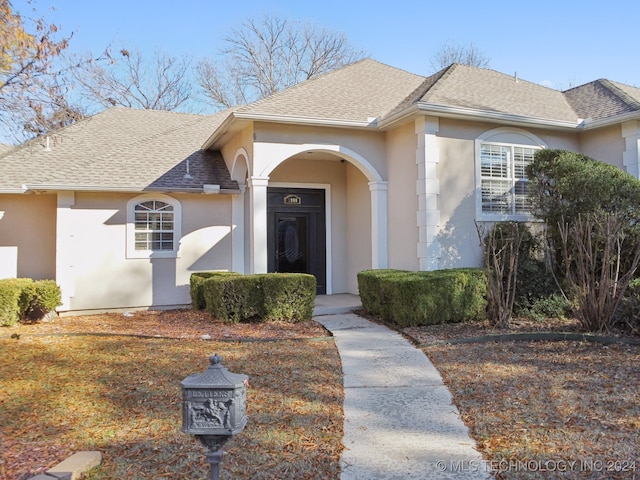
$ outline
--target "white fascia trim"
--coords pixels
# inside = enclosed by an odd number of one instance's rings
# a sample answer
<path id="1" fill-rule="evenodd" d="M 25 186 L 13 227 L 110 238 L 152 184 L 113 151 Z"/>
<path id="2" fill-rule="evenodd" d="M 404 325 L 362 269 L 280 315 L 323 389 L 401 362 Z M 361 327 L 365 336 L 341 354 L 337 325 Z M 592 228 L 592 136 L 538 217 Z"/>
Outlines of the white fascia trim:
<path id="1" fill-rule="evenodd" d="M 0 193 L 25 193 L 29 191 L 70 191 L 93 192 L 106 192 L 129 193 L 161 192 L 184 193 L 206 193 L 204 188 L 172 188 L 168 187 L 148 188 L 118 187 L 110 187 L 86 185 L 71 185 L 49 184 L 33 184 L 29 185 L 25 185 L 23 190 L 8 191 L 0 190 Z M 236 195 L 240 193 L 240 190 L 230 189 L 220 189 L 218 193 Z"/>
<path id="2" fill-rule="evenodd" d="M 459 117 L 467 118 L 472 117 L 519 125 L 530 125 L 544 127 L 564 128 L 576 130 L 582 123 L 577 119 L 573 122 L 548 119 L 496 112 L 492 112 L 461 107 L 454 107 L 442 105 L 423 103 L 418 103 L 418 110 L 423 112 L 440 114 L 444 116 Z"/>
<path id="3" fill-rule="evenodd" d="M 353 128 L 377 128 L 377 119 L 371 119 L 366 121 L 346 120 L 332 119 L 316 117 L 302 117 L 282 115 L 248 114 L 238 114 L 237 117 L 239 119 L 277 123 L 284 123 L 321 126 L 331 126 Z"/>
<path id="4" fill-rule="evenodd" d="M 9 188 L 3 189 L 5 188 L 0 188 L 0 194 L 21 194 L 28 193 L 32 190 L 26 186 L 21 187 L 23 188 Z"/>
<path id="5" fill-rule="evenodd" d="M 40 190 L 63 191 L 81 191 L 104 192 L 122 192 L 141 193 L 143 190 L 127 187 L 108 187 L 93 185 L 76 185 L 54 184 L 30 184 L 25 186 L 31 190 Z"/>
<path id="6" fill-rule="evenodd" d="M 235 118 L 235 113 L 231 112 L 209 137 L 202 146 L 200 150 L 207 150 L 226 132 L 228 128 L 233 122 Z"/>
<path id="7" fill-rule="evenodd" d="M 259 121 L 275 123 L 322 126 L 328 126 L 348 128 L 377 128 L 377 118 L 368 119 L 367 121 L 354 121 L 309 117 L 304 117 L 281 115 L 257 114 L 232 112 L 212 134 L 202 146 L 201 150 L 208 150 L 226 134 L 233 122 L 242 120 L 249 121 Z"/>
<path id="8" fill-rule="evenodd" d="M 541 118 L 487 111 L 468 108 L 425 103 L 420 102 L 388 118 L 386 118 L 377 125 L 381 128 L 387 127 L 399 121 L 416 113 L 420 113 L 460 119 L 467 119 L 490 120 L 505 124 L 520 126 L 534 126 L 544 128 L 560 128 L 564 129 L 575 130 L 581 127 L 583 123 L 579 118 L 575 122 L 554 120 Z"/>
<path id="9" fill-rule="evenodd" d="M 640 111 L 635 111 L 633 112 L 627 113 L 603 119 L 596 120 L 586 119 L 581 122 L 581 128 L 585 130 L 593 129 L 622 123 L 633 120 L 640 120 Z"/>

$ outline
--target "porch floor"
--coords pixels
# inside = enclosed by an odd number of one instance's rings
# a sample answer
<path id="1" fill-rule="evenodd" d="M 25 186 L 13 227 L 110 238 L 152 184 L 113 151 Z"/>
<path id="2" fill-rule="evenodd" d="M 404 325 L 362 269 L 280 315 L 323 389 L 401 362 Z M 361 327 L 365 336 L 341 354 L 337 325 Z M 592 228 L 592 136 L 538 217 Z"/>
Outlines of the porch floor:
<path id="1" fill-rule="evenodd" d="M 316 296 L 313 315 L 317 316 L 337 314 L 348 313 L 353 311 L 361 307 L 360 297 L 358 295 L 348 294 L 335 294 L 331 295 L 324 295 Z"/>

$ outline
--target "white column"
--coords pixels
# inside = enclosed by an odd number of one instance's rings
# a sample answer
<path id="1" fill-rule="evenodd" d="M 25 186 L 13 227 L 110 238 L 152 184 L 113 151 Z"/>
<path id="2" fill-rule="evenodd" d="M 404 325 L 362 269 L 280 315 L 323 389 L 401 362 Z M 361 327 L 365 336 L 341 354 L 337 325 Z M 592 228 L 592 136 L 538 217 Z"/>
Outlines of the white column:
<path id="1" fill-rule="evenodd" d="M 438 205 L 438 199 L 440 186 L 437 174 L 437 166 L 439 162 L 439 150 L 437 144 L 437 134 L 439 130 L 439 123 L 438 118 L 430 117 L 423 117 L 416 120 L 415 131 L 417 136 L 416 157 L 416 162 L 418 169 L 418 177 L 416 187 L 418 198 L 417 225 L 418 231 L 417 253 L 420 270 L 435 270 L 439 267 L 440 248 L 437 236 L 440 223 L 440 213 Z"/>
<path id="2" fill-rule="evenodd" d="M 245 240 L 244 236 L 245 232 L 245 196 L 246 184 L 239 184 L 240 194 L 232 196 L 232 223 L 231 227 L 232 245 L 232 252 L 231 267 L 232 271 L 239 273 L 245 273 Z"/>
<path id="3" fill-rule="evenodd" d="M 266 273 L 268 269 L 267 242 L 267 189 L 269 177 L 250 177 L 248 186 L 250 190 L 250 260 L 249 273 Z"/>
<path id="4" fill-rule="evenodd" d="M 371 209 L 372 259 L 372 269 L 384 269 L 388 268 L 388 232 L 387 193 L 388 187 L 387 182 L 379 181 L 374 181 L 368 183 L 371 194 Z"/>
<path id="5" fill-rule="evenodd" d="M 74 264 L 74 220 L 72 216 L 72 208 L 75 203 L 75 196 L 74 192 L 58 192 L 57 199 L 56 240 L 56 283 L 61 287 L 62 303 L 58 310 L 70 310 L 71 307 L 70 302 L 75 293 Z"/>
<path id="6" fill-rule="evenodd" d="M 636 121 L 630 121 L 622 124 L 622 133 L 625 143 L 625 150 L 623 153 L 623 163 L 627 171 L 636 178 L 640 178 L 640 122 Z"/>

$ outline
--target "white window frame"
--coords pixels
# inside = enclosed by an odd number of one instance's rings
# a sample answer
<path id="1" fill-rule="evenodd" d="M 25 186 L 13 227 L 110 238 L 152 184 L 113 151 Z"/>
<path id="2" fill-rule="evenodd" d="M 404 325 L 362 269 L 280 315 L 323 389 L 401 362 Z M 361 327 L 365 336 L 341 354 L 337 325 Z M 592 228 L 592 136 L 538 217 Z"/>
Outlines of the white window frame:
<path id="1" fill-rule="evenodd" d="M 482 173 L 482 146 L 487 145 L 510 150 L 511 156 L 509 160 L 508 170 L 510 173 L 507 178 L 511 181 L 511 187 L 510 200 L 512 205 L 515 199 L 515 192 L 513 191 L 517 180 L 514 174 L 514 165 L 513 154 L 514 148 L 523 148 L 537 150 L 546 148 L 546 144 L 536 136 L 524 130 L 513 128 L 497 128 L 484 133 L 475 140 L 475 159 L 476 219 L 480 221 L 531 221 L 535 218 L 529 213 L 507 213 L 483 212 L 482 185 L 483 178 Z"/>
<path id="2" fill-rule="evenodd" d="M 126 245 L 126 254 L 127 258 L 177 258 L 179 255 L 179 245 L 181 237 L 181 226 L 182 222 L 181 205 L 179 201 L 174 198 L 161 194 L 145 194 L 130 199 L 127 203 Z M 136 245 L 135 238 L 136 234 L 135 223 L 135 206 L 149 201 L 157 201 L 165 203 L 169 205 L 173 208 L 173 248 L 170 250 L 152 250 L 148 249 L 142 250 L 136 250 Z"/>

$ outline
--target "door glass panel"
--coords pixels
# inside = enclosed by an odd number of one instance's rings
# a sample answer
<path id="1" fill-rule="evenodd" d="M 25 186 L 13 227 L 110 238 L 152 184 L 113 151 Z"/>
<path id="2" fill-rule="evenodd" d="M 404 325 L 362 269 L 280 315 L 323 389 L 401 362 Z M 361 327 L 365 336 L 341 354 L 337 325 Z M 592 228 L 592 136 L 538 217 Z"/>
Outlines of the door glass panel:
<path id="1" fill-rule="evenodd" d="M 307 245 L 308 232 L 307 227 L 307 218 L 302 216 L 288 216 L 278 218 L 277 225 L 277 235 L 276 272 L 305 273 L 309 273 Z"/>

